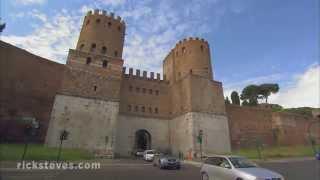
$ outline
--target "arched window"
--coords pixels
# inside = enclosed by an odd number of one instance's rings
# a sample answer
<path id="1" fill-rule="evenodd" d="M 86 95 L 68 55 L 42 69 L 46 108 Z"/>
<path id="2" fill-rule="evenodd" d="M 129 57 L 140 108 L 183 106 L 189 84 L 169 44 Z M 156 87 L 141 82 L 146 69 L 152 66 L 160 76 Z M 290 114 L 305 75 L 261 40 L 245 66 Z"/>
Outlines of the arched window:
<path id="1" fill-rule="evenodd" d="M 107 67 L 108 63 L 108 61 L 107 60 L 103 60 L 102 67 L 105 68 Z"/>
<path id="2" fill-rule="evenodd" d="M 142 106 L 141 111 L 144 112 L 145 112 L 145 106 Z"/>
<path id="3" fill-rule="evenodd" d="M 87 57 L 86 62 L 87 66 L 88 65 L 90 64 L 92 60 L 91 61 L 91 57 Z"/>
<path id="4" fill-rule="evenodd" d="M 136 92 L 139 93 L 140 92 L 140 88 L 138 87 L 136 87 Z"/>
<path id="5" fill-rule="evenodd" d="M 135 111 L 138 112 L 139 108 L 138 106 L 135 106 Z"/>
<path id="6" fill-rule="evenodd" d="M 118 27 L 118 31 L 120 32 L 121 31 L 121 27 L 119 25 Z"/>
<path id="7" fill-rule="evenodd" d="M 102 55 L 103 54 L 106 54 L 107 50 L 107 49 L 104 45 L 101 50 Z"/>
<path id="8" fill-rule="evenodd" d="M 100 19 L 96 19 L 96 23 L 100 23 L 101 20 Z"/>
<path id="9" fill-rule="evenodd" d="M 159 94 L 159 90 L 156 90 L 155 93 L 158 97 Z"/>
<path id="10" fill-rule="evenodd" d="M 203 53 L 204 48 L 202 44 L 200 47 L 200 48 Z"/>
<path id="11" fill-rule="evenodd" d="M 153 90 L 151 89 L 149 89 L 149 94 L 153 94 Z"/>
<path id="12" fill-rule="evenodd" d="M 108 27 L 111 27 L 112 23 L 110 22 L 108 22 Z"/>
<path id="13" fill-rule="evenodd" d="M 132 86 L 129 86 L 129 91 L 132 92 L 133 88 Z"/>
<path id="14" fill-rule="evenodd" d="M 119 56 L 118 55 L 118 52 L 116 50 L 114 53 L 115 57 Z"/>
<path id="15" fill-rule="evenodd" d="M 158 114 L 158 108 L 155 108 L 155 113 Z"/>
<path id="16" fill-rule="evenodd" d="M 128 105 L 127 110 L 130 111 L 132 110 L 132 106 L 130 105 Z"/>
<path id="17" fill-rule="evenodd" d="M 97 86 L 94 86 L 94 91 L 97 91 Z"/>
<path id="18" fill-rule="evenodd" d="M 142 91 L 145 95 L 146 92 L 146 88 L 143 88 Z"/>
<path id="19" fill-rule="evenodd" d="M 87 20 L 86 23 L 87 26 L 90 22 L 90 20 Z"/>

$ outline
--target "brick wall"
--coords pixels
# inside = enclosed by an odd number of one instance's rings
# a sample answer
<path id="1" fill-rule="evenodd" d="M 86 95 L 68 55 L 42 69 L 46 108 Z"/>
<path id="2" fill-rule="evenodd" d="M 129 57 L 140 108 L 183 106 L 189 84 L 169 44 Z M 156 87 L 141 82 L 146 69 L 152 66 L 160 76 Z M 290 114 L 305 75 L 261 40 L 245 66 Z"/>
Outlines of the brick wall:
<path id="1" fill-rule="evenodd" d="M 56 92 L 60 84 L 62 72 L 63 72 L 64 66 L 32 54 L 24 50 L 11 45 L 0 40 L 0 86 L 1 91 L 0 100 L 0 117 L 1 127 L 0 131 L 1 137 L 9 140 L 18 141 L 22 141 L 22 127 L 20 122 L 23 117 L 33 117 L 40 121 L 40 135 L 38 141 L 43 141 L 44 139 L 50 117 L 51 110 Z"/>

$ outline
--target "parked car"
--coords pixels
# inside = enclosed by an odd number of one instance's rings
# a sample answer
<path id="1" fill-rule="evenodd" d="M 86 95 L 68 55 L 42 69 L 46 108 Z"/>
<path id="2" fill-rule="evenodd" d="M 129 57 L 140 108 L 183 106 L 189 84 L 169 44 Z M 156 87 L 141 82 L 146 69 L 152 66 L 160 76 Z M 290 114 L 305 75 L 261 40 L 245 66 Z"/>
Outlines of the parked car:
<path id="1" fill-rule="evenodd" d="M 147 161 L 153 161 L 155 153 L 156 153 L 155 150 L 145 150 L 143 154 L 143 159 Z"/>
<path id="2" fill-rule="evenodd" d="M 140 149 L 136 149 L 138 150 L 134 151 L 134 155 L 137 157 L 143 157 L 144 153 L 144 150 Z"/>
<path id="3" fill-rule="evenodd" d="M 154 156 L 153 164 L 154 166 L 158 166 L 161 169 L 180 169 L 181 167 L 181 165 L 180 160 L 172 156 L 166 155 L 158 154 Z"/>
<path id="4" fill-rule="evenodd" d="M 204 162 L 201 168 L 200 173 L 202 180 L 216 179 L 223 180 L 284 180 L 283 176 L 275 172 L 259 167 L 255 164 L 251 162 L 247 159 L 243 157 L 237 156 L 209 156 Z"/>

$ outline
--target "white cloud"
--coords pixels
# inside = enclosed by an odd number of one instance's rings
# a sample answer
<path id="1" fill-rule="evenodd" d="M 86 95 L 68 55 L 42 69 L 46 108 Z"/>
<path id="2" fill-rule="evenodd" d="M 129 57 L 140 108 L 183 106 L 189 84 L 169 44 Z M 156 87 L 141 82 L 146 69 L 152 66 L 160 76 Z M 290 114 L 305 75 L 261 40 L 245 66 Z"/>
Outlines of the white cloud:
<path id="1" fill-rule="evenodd" d="M 306 106 L 311 107 L 315 107 L 319 108 L 320 106 L 320 67 L 319 63 L 314 65 L 310 66 L 304 73 L 296 76 L 293 86 L 291 86 L 282 90 L 278 93 L 270 97 L 270 102 L 272 103 L 276 103 L 288 108 L 289 107 L 302 107 Z"/>
<path id="2" fill-rule="evenodd" d="M 52 17 L 48 17 L 44 14 L 36 10 L 29 12 L 25 12 L 24 15 L 40 20 L 40 23 L 35 23 L 31 25 L 35 29 L 32 33 L 24 35 L 7 35 L 3 36 L 3 40 L 28 50 L 38 55 L 60 62 L 64 62 L 69 48 L 73 48 L 77 40 L 79 31 L 81 26 L 81 20 L 87 11 L 94 8 L 105 9 L 109 12 L 112 11 L 124 18 L 127 26 L 126 31 L 126 37 L 124 49 L 124 57 L 126 66 L 152 71 L 161 71 L 162 61 L 164 58 L 174 46 L 177 41 L 183 38 L 193 36 L 203 37 L 208 34 L 215 28 L 217 28 L 221 18 L 225 14 L 225 10 L 219 12 L 220 7 L 215 7 L 219 0 L 214 0 L 198 1 L 194 0 L 181 3 L 169 0 L 165 0 L 158 2 L 147 0 L 136 1 L 116 0 L 97 0 L 89 3 L 91 5 L 84 5 L 76 10 L 69 10 L 67 14 L 61 11 L 56 15 Z M 213 16 L 209 18 L 202 15 L 209 12 Z M 214 23 L 213 27 L 208 27 L 209 21 Z M 17 18 L 23 18 L 23 15 L 18 14 Z M 25 0 L 24 2 L 32 2 L 32 0 Z"/>
<path id="3" fill-rule="evenodd" d="M 38 4 L 42 4 L 46 2 L 46 0 L 16 0 L 14 1 L 18 4 L 25 5 Z"/>
<path id="4" fill-rule="evenodd" d="M 113 6 L 125 5 L 123 4 L 127 1 L 125 0 L 100 0 L 103 4 Z"/>
<path id="5" fill-rule="evenodd" d="M 27 50 L 35 54 L 61 63 L 65 63 L 67 53 L 69 48 L 75 47 L 75 44 L 78 37 L 81 19 L 81 16 L 74 16 L 69 14 L 66 10 L 62 10 L 53 17 L 48 17 L 38 11 L 31 11 L 31 16 L 38 19 L 42 21 L 37 27 L 31 34 L 18 36 L 16 35 L 6 35 L 2 36 L 2 40 Z"/>

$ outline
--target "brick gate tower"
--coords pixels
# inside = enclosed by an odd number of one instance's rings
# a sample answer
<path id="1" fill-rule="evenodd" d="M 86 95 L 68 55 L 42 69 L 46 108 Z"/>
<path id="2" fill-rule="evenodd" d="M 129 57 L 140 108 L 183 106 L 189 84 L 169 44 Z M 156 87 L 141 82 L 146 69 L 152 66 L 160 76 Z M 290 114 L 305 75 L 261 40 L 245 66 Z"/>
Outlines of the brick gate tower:
<path id="1" fill-rule="evenodd" d="M 67 60 L 60 89 L 56 94 L 46 139 L 46 144 L 53 146 L 59 146 L 59 133 L 66 129 L 70 134 L 65 144 L 65 148 L 82 148 L 101 154 L 110 155 L 131 156 L 136 150 L 155 149 L 162 152 L 170 151 L 175 154 L 181 153 L 193 156 L 199 153 L 199 144 L 196 137 L 199 132 L 203 133 L 203 144 L 202 149 L 206 152 L 230 152 L 228 121 L 226 114 L 222 86 L 221 82 L 213 80 L 213 72 L 211 64 L 210 50 L 208 42 L 199 38 L 190 38 L 179 41 L 166 57 L 163 62 L 163 78 L 159 73 L 149 72 L 138 69 L 134 72 L 130 67 L 128 74 L 124 66 L 122 57 L 125 31 L 125 25 L 120 17 L 115 17 L 113 13 L 108 14 L 104 11 L 95 10 L 88 12 L 85 17 L 77 44 L 76 49 L 70 49 Z"/>
<path id="2" fill-rule="evenodd" d="M 68 55 L 67 62 L 60 90 L 56 96 L 46 141 L 49 146 L 57 146 L 59 133 L 64 129 L 70 132 L 70 136 L 64 146 L 71 148 L 82 148 L 94 151 L 103 151 L 112 155 L 114 150 L 116 131 L 116 122 L 118 117 L 119 107 L 119 98 L 123 61 L 122 57 L 125 29 L 125 24 L 118 15 L 116 18 L 113 13 L 107 15 L 106 11 L 95 10 L 89 11 L 85 17 L 77 44 L 76 49 L 70 49 Z"/>

